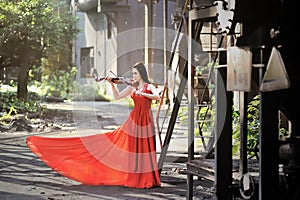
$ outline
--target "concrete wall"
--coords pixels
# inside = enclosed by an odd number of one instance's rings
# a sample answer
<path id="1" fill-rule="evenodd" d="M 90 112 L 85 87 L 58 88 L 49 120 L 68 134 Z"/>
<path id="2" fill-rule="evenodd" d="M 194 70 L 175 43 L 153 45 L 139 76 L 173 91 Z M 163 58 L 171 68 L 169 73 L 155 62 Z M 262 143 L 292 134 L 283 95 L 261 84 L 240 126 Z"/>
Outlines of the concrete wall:
<path id="1" fill-rule="evenodd" d="M 157 29 L 163 29 L 163 1 L 159 1 L 150 7 L 143 3 L 140 3 L 136 0 L 121 0 L 117 2 L 117 6 L 128 6 L 129 10 L 127 12 L 123 10 L 119 12 L 97 12 L 97 8 L 93 8 L 86 11 L 77 10 L 76 14 L 80 19 L 78 26 L 81 31 L 78 35 L 75 47 L 75 53 L 76 65 L 79 71 L 83 63 L 80 63 L 80 48 L 93 48 L 94 64 L 99 76 L 111 75 L 110 70 L 119 76 L 131 76 L 131 68 L 133 64 L 139 61 L 144 61 L 149 68 L 148 71 L 151 79 L 156 83 L 160 84 L 164 84 L 164 77 L 165 69 L 163 56 L 163 35 L 161 30 L 152 32 L 145 28 L 151 25 Z M 168 29 L 174 29 L 174 26 L 171 22 L 171 15 L 175 12 L 176 6 L 176 2 L 170 1 L 168 5 L 169 10 L 168 13 Z M 83 78 L 77 75 L 77 79 L 82 83 L 90 83 L 94 80 L 90 78 Z M 173 35 L 169 38 L 168 45 L 168 49 L 171 49 Z M 150 53 L 146 47 L 151 45 L 155 48 Z"/>

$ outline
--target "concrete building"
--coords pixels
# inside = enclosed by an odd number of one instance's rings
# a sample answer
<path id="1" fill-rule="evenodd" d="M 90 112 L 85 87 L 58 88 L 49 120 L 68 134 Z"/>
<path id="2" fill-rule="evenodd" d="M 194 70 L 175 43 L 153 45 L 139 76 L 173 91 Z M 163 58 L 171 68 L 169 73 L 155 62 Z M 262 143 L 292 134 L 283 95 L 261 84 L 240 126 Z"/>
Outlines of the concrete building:
<path id="1" fill-rule="evenodd" d="M 131 75 L 131 66 L 140 60 L 146 64 L 150 78 L 155 84 L 162 85 L 165 79 L 167 61 L 165 56 L 170 53 L 173 40 L 176 33 L 176 16 L 181 14 L 184 1 L 180 1 L 136 0 L 75 0 L 71 3 L 75 15 L 79 17 L 78 28 L 81 30 L 77 37 L 74 47 L 74 61 L 79 71 L 77 78 L 81 83 L 89 83 L 92 79 L 95 68 L 99 76 L 114 75 L 127 77 Z M 167 11 L 165 14 L 164 9 L 167 4 Z M 167 34 L 163 31 L 166 26 Z"/>

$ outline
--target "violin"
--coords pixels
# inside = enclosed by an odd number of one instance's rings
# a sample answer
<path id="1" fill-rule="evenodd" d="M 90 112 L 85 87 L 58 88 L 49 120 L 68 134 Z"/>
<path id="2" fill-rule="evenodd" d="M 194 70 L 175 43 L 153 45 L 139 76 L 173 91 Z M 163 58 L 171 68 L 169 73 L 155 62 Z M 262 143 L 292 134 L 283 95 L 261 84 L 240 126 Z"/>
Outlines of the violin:
<path id="1" fill-rule="evenodd" d="M 135 88 L 135 89 L 137 88 L 139 84 L 138 82 L 134 80 L 129 78 L 119 77 L 114 77 L 110 79 L 111 81 L 112 82 L 116 84 L 124 84 Z M 107 80 L 107 77 L 96 77 L 95 80 L 97 82 L 104 81 L 102 80 Z"/>
<path id="2" fill-rule="evenodd" d="M 135 88 L 133 89 L 137 89 L 137 88 L 139 84 L 138 82 L 131 78 L 117 77 L 118 76 L 111 71 L 110 72 L 116 76 L 116 77 L 110 78 L 111 82 L 115 83 L 116 84 L 125 84 L 129 86 Z M 101 81 L 109 79 L 106 77 L 98 77 L 98 74 L 97 69 L 94 69 L 93 75 L 96 82 L 100 82 Z"/>

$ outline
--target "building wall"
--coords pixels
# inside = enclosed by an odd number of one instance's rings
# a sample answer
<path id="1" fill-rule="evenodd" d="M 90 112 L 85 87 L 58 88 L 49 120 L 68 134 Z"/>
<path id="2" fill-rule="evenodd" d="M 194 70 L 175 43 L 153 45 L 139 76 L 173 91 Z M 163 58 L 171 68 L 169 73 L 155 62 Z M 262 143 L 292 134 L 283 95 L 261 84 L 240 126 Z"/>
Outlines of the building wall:
<path id="1" fill-rule="evenodd" d="M 164 84 L 165 70 L 163 54 L 164 49 L 163 45 L 164 36 L 162 31 L 163 25 L 163 1 L 159 1 L 150 9 L 145 3 L 140 3 L 136 0 L 120 0 L 116 5 L 129 6 L 128 12 L 112 12 L 108 13 L 98 12 L 96 8 L 86 11 L 77 10 L 76 14 L 80 19 L 78 26 L 81 31 L 78 35 L 75 46 L 76 58 L 76 65 L 79 70 L 87 63 L 82 61 L 81 48 L 89 48 L 93 49 L 90 55 L 94 60 L 92 68 L 96 68 L 99 76 L 112 75 L 111 71 L 119 76 L 131 76 L 131 68 L 133 64 L 139 61 L 144 61 L 149 68 L 148 71 L 151 79 L 158 84 Z M 173 31 L 169 36 L 168 45 L 168 51 L 170 51 L 175 33 L 174 26 L 171 21 L 171 15 L 176 11 L 176 3 L 171 0 L 168 4 L 168 28 Z M 92 83 L 93 79 L 86 77 L 80 77 L 80 72 L 77 78 L 81 83 Z M 151 33 L 151 29 L 144 28 L 150 25 L 154 26 L 156 30 Z M 152 46 L 153 48 L 150 53 L 150 59 L 148 55 L 147 46 Z"/>

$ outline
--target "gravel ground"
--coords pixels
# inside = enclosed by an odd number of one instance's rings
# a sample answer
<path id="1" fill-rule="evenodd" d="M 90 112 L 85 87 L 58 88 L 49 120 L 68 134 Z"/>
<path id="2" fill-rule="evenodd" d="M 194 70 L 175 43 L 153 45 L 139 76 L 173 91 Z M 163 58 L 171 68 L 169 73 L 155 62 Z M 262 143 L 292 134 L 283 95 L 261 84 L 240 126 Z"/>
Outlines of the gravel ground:
<path id="1" fill-rule="evenodd" d="M 56 104 L 50 104 L 47 106 L 55 111 L 51 118 L 36 119 L 33 125 L 34 129 L 32 132 L 24 131 L 18 131 L 0 132 L 0 199 L 3 200 L 27 200 L 25 199 L 36 200 L 44 199 L 53 200 L 74 200 L 125 199 L 135 200 L 142 199 L 151 199 L 155 200 L 164 199 L 186 199 L 187 190 L 186 185 L 186 166 L 184 162 L 179 163 L 174 161 L 165 162 L 161 174 L 162 187 L 146 189 L 139 189 L 116 186 L 87 186 L 61 176 L 49 168 L 32 153 L 26 145 L 25 140 L 30 135 L 45 135 L 55 137 L 60 137 L 73 136 L 77 134 L 84 135 L 111 130 L 120 125 L 129 113 L 131 111 L 126 104 L 113 104 L 105 102 L 96 104 L 89 102 L 85 103 L 75 104 L 64 103 Z M 193 194 L 195 200 L 206 200 L 213 199 L 213 182 L 196 177 L 193 183 L 194 187 Z M 185 147 L 174 145 L 172 153 L 176 156 L 176 148 L 180 154 Z"/>

